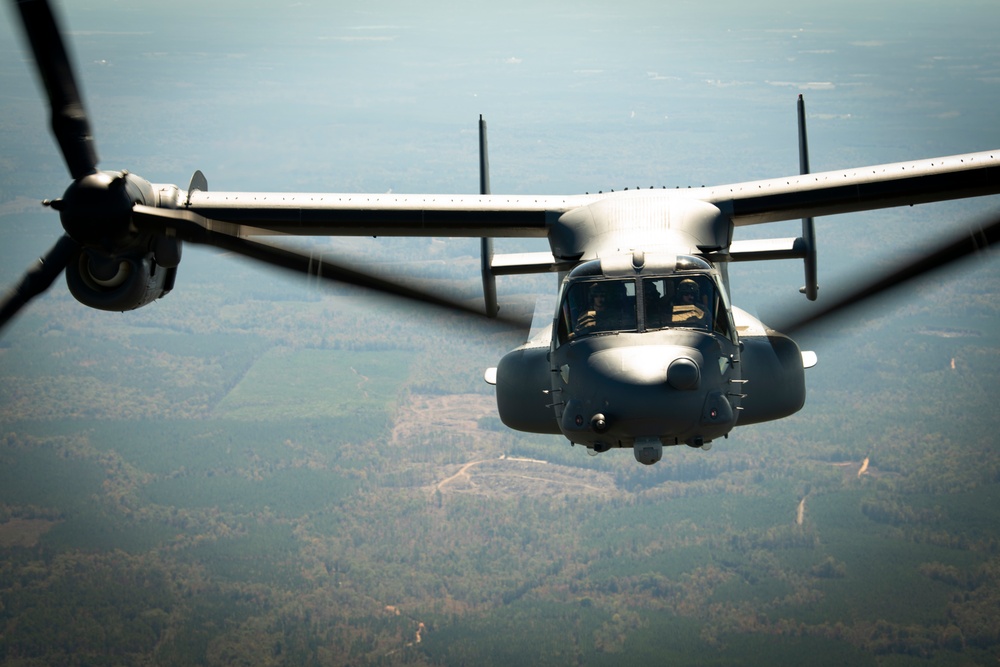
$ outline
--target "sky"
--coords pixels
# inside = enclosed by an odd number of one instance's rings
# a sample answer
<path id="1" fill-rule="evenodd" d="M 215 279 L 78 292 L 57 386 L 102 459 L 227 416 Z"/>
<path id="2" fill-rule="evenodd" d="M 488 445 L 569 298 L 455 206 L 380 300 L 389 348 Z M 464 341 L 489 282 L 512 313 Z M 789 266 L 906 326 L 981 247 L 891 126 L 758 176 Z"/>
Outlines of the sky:
<path id="1" fill-rule="evenodd" d="M 176 4 L 93 2 L 64 9 L 105 168 L 124 166 L 154 181 L 185 182 L 191 170 L 201 168 L 217 188 L 358 191 L 467 191 L 475 186 L 475 119 L 483 113 L 490 123 L 495 188 L 513 192 L 568 193 L 637 181 L 645 185 L 720 183 L 777 175 L 796 168 L 794 102 L 797 92 L 808 94 L 815 168 L 962 152 L 1000 145 L 993 110 L 1000 78 L 991 30 L 1000 11 L 987 2 L 933 3 L 805 3 L 744 6 L 739 3 L 516 3 L 466 5 L 389 3 L 213 3 L 211 9 Z M 26 114 L 42 113 L 19 43 L 6 25 L 0 43 L 9 56 L 5 101 Z"/>

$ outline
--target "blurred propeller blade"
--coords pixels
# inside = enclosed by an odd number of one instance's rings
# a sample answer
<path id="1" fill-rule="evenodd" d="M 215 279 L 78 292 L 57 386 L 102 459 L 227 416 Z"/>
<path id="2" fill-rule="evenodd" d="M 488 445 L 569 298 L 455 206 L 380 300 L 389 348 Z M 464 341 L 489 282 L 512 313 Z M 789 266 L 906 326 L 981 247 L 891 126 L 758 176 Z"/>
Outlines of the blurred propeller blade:
<path id="1" fill-rule="evenodd" d="M 798 318 L 790 318 L 784 322 L 779 322 L 775 329 L 790 335 L 800 333 L 832 317 L 841 316 L 875 298 L 887 295 L 890 291 L 900 287 L 912 280 L 942 269 L 956 261 L 970 258 L 1000 240 L 1000 214 L 941 243 L 918 259 L 846 291 L 819 310 Z"/>
<path id="2" fill-rule="evenodd" d="M 13 318 L 26 303 L 49 288 L 57 276 L 63 271 L 78 248 L 78 244 L 67 235 L 63 235 L 46 255 L 40 258 L 27 272 L 19 284 L 8 292 L 0 301 L 0 330 L 4 327 L 9 320 Z"/>
<path id="3" fill-rule="evenodd" d="M 269 244 L 254 241 L 244 237 L 246 232 L 241 225 L 208 219 L 193 212 L 136 205 L 133 210 L 133 221 L 137 227 L 159 234 L 175 236 L 183 241 L 209 245 L 236 253 L 270 265 L 339 283 L 361 287 L 393 296 L 437 307 L 455 313 L 486 318 L 486 313 L 472 305 L 418 288 L 400 284 L 391 280 L 345 267 L 326 260 Z M 524 328 L 531 322 L 527 318 L 497 317 L 498 321 Z"/>
<path id="4" fill-rule="evenodd" d="M 38 70 L 49 99 L 51 114 L 51 126 L 73 179 L 77 180 L 97 170 L 98 159 L 88 118 L 63 39 L 56 20 L 49 3 L 44 0 L 15 0 L 22 19 L 25 32 L 33 52 Z"/>

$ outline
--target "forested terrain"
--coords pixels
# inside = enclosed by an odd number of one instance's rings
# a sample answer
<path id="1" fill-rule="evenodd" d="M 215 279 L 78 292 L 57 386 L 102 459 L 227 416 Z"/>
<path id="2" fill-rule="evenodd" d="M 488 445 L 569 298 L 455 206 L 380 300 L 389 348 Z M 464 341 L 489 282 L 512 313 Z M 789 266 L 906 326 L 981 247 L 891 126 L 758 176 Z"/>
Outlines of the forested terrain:
<path id="1" fill-rule="evenodd" d="M 523 436 L 501 426 L 481 370 L 517 343 L 522 333 L 325 287 L 197 253 L 190 256 L 184 289 L 147 309 L 124 315 L 91 312 L 58 291 L 25 314 L 0 345 L 0 662 L 11 665 L 76 664 L 639 664 L 677 662 L 817 664 L 986 664 L 1000 658 L 1000 466 L 992 385 L 1000 370 L 996 289 L 965 279 L 812 342 L 822 361 L 809 375 L 810 399 L 804 412 L 776 424 L 740 428 L 709 452 L 673 447 L 655 467 L 640 467 L 626 450 L 590 457 L 560 438 Z M 438 273 L 440 288 L 470 289 L 468 259 Z"/>

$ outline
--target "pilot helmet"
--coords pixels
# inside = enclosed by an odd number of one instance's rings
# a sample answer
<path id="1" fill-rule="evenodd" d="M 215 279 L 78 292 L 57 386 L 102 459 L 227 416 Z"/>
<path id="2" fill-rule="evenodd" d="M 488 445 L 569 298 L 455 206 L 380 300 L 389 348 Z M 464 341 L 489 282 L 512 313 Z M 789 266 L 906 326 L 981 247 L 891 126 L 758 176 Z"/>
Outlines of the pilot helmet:
<path id="1" fill-rule="evenodd" d="M 699 293 L 699 289 L 697 284 L 694 280 L 689 278 L 681 281 L 677 289 L 677 294 L 682 295 L 691 294 L 697 297 Z"/>

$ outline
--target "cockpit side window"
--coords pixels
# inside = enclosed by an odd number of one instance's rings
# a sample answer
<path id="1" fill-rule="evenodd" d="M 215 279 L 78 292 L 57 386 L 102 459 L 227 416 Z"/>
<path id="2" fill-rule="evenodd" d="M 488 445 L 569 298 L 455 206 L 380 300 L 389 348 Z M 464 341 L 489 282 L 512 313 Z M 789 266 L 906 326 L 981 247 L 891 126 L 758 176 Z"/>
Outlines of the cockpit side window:
<path id="1" fill-rule="evenodd" d="M 733 337 L 733 332 L 731 329 L 730 314 L 726 303 L 723 299 L 721 293 L 716 295 L 714 308 L 715 312 L 713 328 L 714 332 L 737 342 Z"/>
<path id="2" fill-rule="evenodd" d="M 582 281 L 570 285 L 566 291 L 564 300 L 560 308 L 559 337 L 560 343 L 564 343 L 575 338 L 595 334 L 623 331 L 636 331 L 638 327 L 636 309 L 636 288 L 634 280 L 617 280 L 606 279 L 595 281 Z"/>

